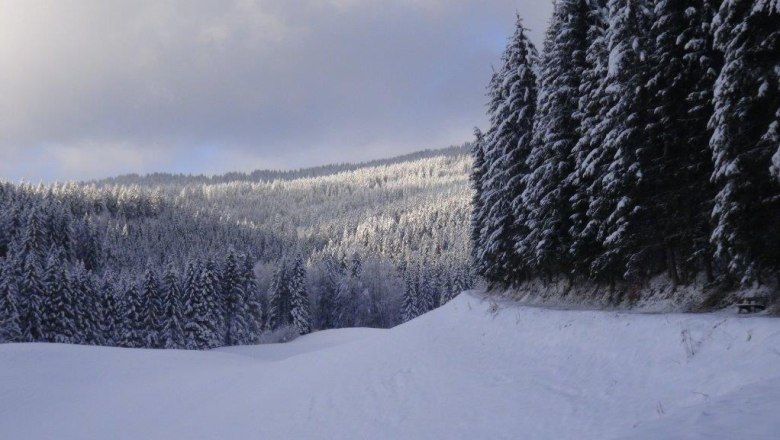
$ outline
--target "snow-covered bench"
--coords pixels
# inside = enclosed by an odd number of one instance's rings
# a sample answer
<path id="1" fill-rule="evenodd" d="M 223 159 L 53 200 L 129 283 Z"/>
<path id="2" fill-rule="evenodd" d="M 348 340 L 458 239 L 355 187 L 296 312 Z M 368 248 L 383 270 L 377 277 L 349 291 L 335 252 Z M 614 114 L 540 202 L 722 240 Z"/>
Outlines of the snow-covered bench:
<path id="1" fill-rule="evenodd" d="M 765 301 L 761 298 L 744 298 L 741 303 L 737 303 L 738 313 L 754 313 L 762 311 L 766 308 Z"/>

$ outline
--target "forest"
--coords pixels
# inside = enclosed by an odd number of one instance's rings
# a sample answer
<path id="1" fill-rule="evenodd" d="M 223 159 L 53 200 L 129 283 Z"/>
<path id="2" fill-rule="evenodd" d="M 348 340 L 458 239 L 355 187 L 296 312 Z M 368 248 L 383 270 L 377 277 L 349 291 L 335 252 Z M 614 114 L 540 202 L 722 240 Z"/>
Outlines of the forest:
<path id="1" fill-rule="evenodd" d="M 520 19 L 488 87 L 490 128 L 476 132 L 472 184 L 475 192 L 471 234 L 478 273 L 496 288 L 518 286 L 531 280 L 569 279 L 571 283 L 590 283 L 603 286 L 640 285 L 660 275 L 674 285 L 686 285 L 701 277 L 714 290 L 765 286 L 777 293 L 780 277 L 780 3 L 776 1 L 656 0 L 557 0 L 541 54 L 537 52 Z M 620 295 L 615 295 L 615 304 L 626 300 Z"/>
<path id="2" fill-rule="evenodd" d="M 0 184 L 0 341 L 42 341 L 136 347 L 201 349 L 229 345 L 286 340 L 313 330 L 356 326 L 388 328 L 432 309 L 473 284 L 475 276 L 469 265 L 468 223 L 470 194 L 468 175 L 471 163 L 467 145 L 356 165 L 338 165 L 291 172 L 265 172 L 215 177 L 163 175 L 129 176 L 92 182 L 43 185 Z"/>

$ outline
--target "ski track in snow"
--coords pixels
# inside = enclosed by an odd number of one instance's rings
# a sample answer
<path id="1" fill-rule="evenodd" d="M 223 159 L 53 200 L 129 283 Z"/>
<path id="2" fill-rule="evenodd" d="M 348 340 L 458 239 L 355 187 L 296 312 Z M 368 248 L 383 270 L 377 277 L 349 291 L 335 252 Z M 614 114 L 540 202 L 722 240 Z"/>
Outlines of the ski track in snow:
<path id="1" fill-rule="evenodd" d="M 721 314 L 675 314 L 655 315 L 591 311 L 551 310 L 502 303 L 500 308 L 467 292 L 441 308 L 392 330 L 350 329 L 317 332 L 287 344 L 224 348 L 205 352 L 139 350 L 50 344 L 7 344 L 0 347 L 0 439 L 241 439 L 246 438 L 295 439 L 614 439 L 775 439 L 780 431 L 780 320 L 766 317 L 740 317 Z"/>

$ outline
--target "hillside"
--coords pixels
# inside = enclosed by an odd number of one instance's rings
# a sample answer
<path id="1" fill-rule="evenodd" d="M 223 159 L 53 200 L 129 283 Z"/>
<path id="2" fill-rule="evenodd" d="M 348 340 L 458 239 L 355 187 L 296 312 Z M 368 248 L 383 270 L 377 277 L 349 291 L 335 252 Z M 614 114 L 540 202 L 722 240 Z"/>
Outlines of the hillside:
<path id="1" fill-rule="evenodd" d="M 760 317 L 741 318 L 727 311 L 714 314 L 630 314 L 609 312 L 552 310 L 494 303 L 468 292 L 436 310 L 390 330 L 347 329 L 318 332 L 282 345 L 247 346 L 199 352 L 138 350 L 49 344 L 0 344 L 0 438 L 234 439 L 249 438 L 366 439 L 487 438 L 614 439 L 618 438 L 773 439 L 780 428 L 775 408 L 780 404 L 780 374 L 777 368 L 780 343 L 780 320 Z"/>
<path id="2" fill-rule="evenodd" d="M 261 332 L 296 325 L 302 334 L 314 329 L 353 327 L 388 328 L 434 308 L 474 283 L 468 236 L 471 190 L 468 179 L 472 161 L 464 145 L 360 164 L 335 165 L 289 172 L 258 172 L 247 175 L 231 174 L 217 177 L 157 175 L 98 182 L 40 185 L 0 183 L 0 342 L 64 342 L 131 347 L 206 348 L 258 341 Z M 300 319 L 293 323 L 291 284 L 299 288 Z M 412 295 L 411 307 L 402 308 L 402 295 Z M 208 339 L 193 326 L 207 327 Z M 164 327 L 174 333 L 164 337 Z"/>

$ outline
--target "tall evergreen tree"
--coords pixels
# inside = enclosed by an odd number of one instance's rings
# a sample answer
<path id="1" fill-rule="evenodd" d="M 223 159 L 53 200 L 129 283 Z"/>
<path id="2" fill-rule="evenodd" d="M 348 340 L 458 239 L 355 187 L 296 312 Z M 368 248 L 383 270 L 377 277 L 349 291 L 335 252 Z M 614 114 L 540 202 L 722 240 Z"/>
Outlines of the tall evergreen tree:
<path id="1" fill-rule="evenodd" d="M 295 259 L 292 268 L 289 283 L 289 288 L 291 295 L 291 310 L 292 324 L 297 330 L 300 335 L 311 333 L 311 314 L 309 297 L 306 288 L 306 271 L 304 262 L 302 257 L 299 253 Z M 352 272 L 355 276 L 360 274 L 360 266 L 359 259 L 353 257 Z"/>
<path id="2" fill-rule="evenodd" d="M 73 287 L 69 284 L 61 254 L 57 252 L 51 252 L 47 260 L 43 281 L 46 293 L 44 327 L 45 339 L 50 342 L 67 343 L 74 343 L 78 341 L 78 332 L 76 320 L 76 301 L 74 294 Z"/>
<path id="3" fill-rule="evenodd" d="M 203 287 L 202 289 L 201 278 L 202 268 L 200 262 L 192 260 L 188 262 L 185 273 L 183 291 L 183 306 L 185 321 L 183 328 L 185 344 L 185 348 L 190 349 L 202 349 L 207 348 L 211 340 L 209 317 L 208 306 Z"/>
<path id="4" fill-rule="evenodd" d="M 213 348 L 224 344 L 225 324 L 224 307 L 219 290 L 221 283 L 213 260 L 207 260 L 200 277 L 198 286 L 203 302 L 203 311 L 205 314 L 201 322 L 203 331 L 202 338 L 206 345 L 200 348 Z"/>
<path id="5" fill-rule="evenodd" d="M 484 225 L 484 214 L 485 214 L 483 185 L 486 168 L 484 149 L 485 140 L 484 135 L 478 128 L 474 128 L 474 133 L 475 139 L 472 146 L 472 153 L 473 163 L 470 178 L 473 193 L 472 200 L 472 210 L 470 222 L 471 254 L 471 259 L 474 264 L 481 266 L 482 261 L 479 257 L 484 247 L 482 232 Z"/>
<path id="6" fill-rule="evenodd" d="M 653 241 L 654 230 L 648 221 L 647 184 L 652 178 L 646 174 L 649 170 L 646 163 L 652 158 L 654 145 L 643 135 L 648 118 L 646 110 L 648 95 L 647 87 L 648 45 L 647 34 L 651 16 L 644 2 L 637 0 L 609 0 L 609 25 L 607 37 L 610 56 L 607 74 L 605 91 L 611 98 L 611 103 L 597 129 L 604 134 L 600 161 L 597 171 L 597 186 L 591 197 L 589 211 L 592 220 L 598 224 L 597 238 L 602 244 L 602 253 L 594 262 L 593 271 L 612 280 L 619 278 L 640 278 L 644 273 L 648 259 L 646 244 Z"/>
<path id="7" fill-rule="evenodd" d="M 172 264 L 169 264 L 163 277 L 162 285 L 163 307 L 163 325 L 160 337 L 162 348 L 181 348 L 185 346 L 183 329 L 184 313 L 182 303 L 182 293 L 180 288 L 178 275 L 175 271 Z"/>
<path id="8" fill-rule="evenodd" d="M 20 318 L 16 304 L 17 294 L 15 290 L 15 284 L 11 282 L 11 278 L 3 273 L 4 269 L 1 259 L 0 261 L 0 343 L 21 341 L 21 325 Z"/>
<path id="9" fill-rule="evenodd" d="M 286 261 L 282 260 L 279 266 L 274 273 L 269 293 L 268 330 L 275 330 L 279 328 L 290 324 L 291 296 L 289 289 L 289 275 Z"/>
<path id="10" fill-rule="evenodd" d="M 141 287 L 141 296 L 143 303 L 142 309 L 144 313 L 143 318 L 143 323 L 146 330 L 146 338 L 144 346 L 150 348 L 157 348 L 161 347 L 161 335 L 164 324 L 164 311 L 161 298 L 160 287 L 155 271 L 149 266 L 144 274 Z"/>
<path id="11" fill-rule="evenodd" d="M 402 299 L 401 314 L 401 321 L 406 322 L 415 318 L 421 314 L 420 309 L 417 280 L 417 278 L 412 270 L 407 270 L 404 275 L 405 287 L 404 294 Z"/>
<path id="12" fill-rule="evenodd" d="M 254 260 L 250 257 L 244 258 L 243 273 L 242 271 L 244 292 L 246 299 L 246 315 L 245 320 L 248 326 L 249 332 L 249 336 L 248 343 L 256 343 L 262 331 L 262 323 L 263 308 L 260 296 L 258 290 L 256 275 L 254 269 Z"/>
<path id="13" fill-rule="evenodd" d="M 600 164 L 606 161 L 603 145 L 604 132 L 600 123 L 614 99 L 606 90 L 606 80 L 609 64 L 609 57 L 607 33 L 609 26 L 608 17 L 607 0 L 588 0 L 589 7 L 586 38 L 585 66 L 579 87 L 577 109 L 574 117 L 579 123 L 579 138 L 573 150 L 574 162 L 574 169 L 567 179 L 567 184 L 573 190 L 570 199 L 571 204 L 570 227 L 568 234 L 571 239 L 569 252 L 574 272 L 583 276 L 593 276 L 591 269 L 593 260 L 600 254 L 600 243 L 596 238 L 598 225 L 591 210 L 592 200 L 599 195 L 598 180 Z"/>
<path id="14" fill-rule="evenodd" d="M 521 20 L 518 16 L 515 34 L 510 39 L 502 58 L 502 66 L 493 77 L 489 89 L 490 102 L 488 108 L 491 126 L 486 136 L 485 147 L 485 159 L 487 166 L 483 188 L 484 194 L 484 225 L 482 233 L 485 241 L 479 257 L 484 261 L 482 274 L 491 284 L 508 285 L 521 279 L 528 273 L 522 255 L 524 251 L 514 248 L 524 234 L 522 228 L 526 213 L 521 197 L 527 172 L 526 161 L 532 145 L 532 130 L 537 97 L 535 66 L 538 52 L 527 36 Z"/>
<path id="15" fill-rule="evenodd" d="M 436 292 L 432 275 L 426 267 L 424 262 L 419 272 L 419 280 L 417 284 L 418 296 L 418 310 L 421 315 L 434 309 L 436 301 Z"/>
<path id="16" fill-rule="evenodd" d="M 22 264 L 22 268 L 18 281 L 18 291 L 20 295 L 22 307 L 20 315 L 21 321 L 22 339 L 27 342 L 33 342 L 42 341 L 44 337 L 44 325 L 43 321 L 44 307 L 44 301 L 46 294 L 42 278 L 42 271 L 35 253 L 28 253 Z"/>
<path id="17" fill-rule="evenodd" d="M 570 243 L 571 199 L 574 189 L 568 178 L 574 169 L 575 159 L 573 151 L 579 138 L 578 104 L 580 85 L 587 66 L 586 62 L 588 21 L 591 10 L 587 0 L 560 0 L 555 3 L 553 17 L 547 32 L 544 51 L 540 65 L 540 82 L 537 111 L 535 116 L 533 148 L 528 158 L 529 173 L 522 201 L 526 212 L 526 235 L 522 238 L 520 248 L 524 249 L 532 269 L 548 274 L 569 272 L 569 253 Z"/>
<path id="18" fill-rule="evenodd" d="M 249 339 L 249 324 L 246 319 L 247 317 L 247 301 L 243 276 L 240 270 L 238 260 L 234 252 L 231 251 L 226 259 L 222 275 L 223 291 L 224 295 L 226 327 L 225 340 L 225 345 L 237 345 L 246 343 Z"/>
<path id="19" fill-rule="evenodd" d="M 99 325 L 104 344 L 113 346 L 117 344 L 121 335 L 120 312 L 115 290 L 117 283 L 113 276 L 105 276 L 99 291 L 100 301 L 102 313 L 101 320 Z"/>
<path id="20" fill-rule="evenodd" d="M 122 332 L 119 342 L 122 347 L 139 348 L 145 347 L 148 340 L 148 326 L 146 320 L 148 314 L 146 308 L 146 304 L 135 282 L 131 280 L 127 284 L 123 297 Z"/>
<path id="21" fill-rule="evenodd" d="M 657 0 L 650 35 L 652 46 L 649 87 L 649 114 L 645 137 L 652 140 L 654 147 L 646 161 L 647 166 L 643 173 L 648 199 L 644 219 L 657 233 L 656 241 L 645 245 L 659 250 L 666 270 L 674 281 L 687 281 L 687 275 L 708 267 L 708 220 L 703 213 L 707 211 L 713 194 L 709 182 L 711 163 L 709 152 L 707 123 L 711 115 L 711 106 L 704 101 L 713 84 L 715 55 L 708 33 L 707 23 L 712 19 L 712 11 L 704 1 Z"/>
<path id="22" fill-rule="evenodd" d="M 717 189 L 712 215 L 715 226 L 711 237 L 718 257 L 727 264 L 728 270 L 745 284 L 766 281 L 770 275 L 777 276 L 780 265 L 780 230 L 777 226 L 777 220 L 780 216 L 780 182 L 770 175 L 771 159 L 778 146 L 777 128 L 780 121 L 780 13 L 777 2 L 752 0 L 725 0 L 722 5 L 715 22 L 715 47 L 724 53 L 724 65 L 715 84 L 714 104 L 715 111 L 710 124 L 714 131 L 710 142 L 714 163 L 712 179 Z"/>

